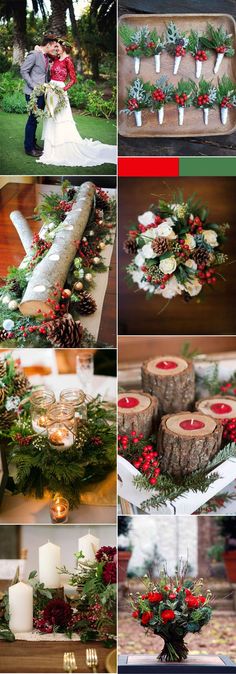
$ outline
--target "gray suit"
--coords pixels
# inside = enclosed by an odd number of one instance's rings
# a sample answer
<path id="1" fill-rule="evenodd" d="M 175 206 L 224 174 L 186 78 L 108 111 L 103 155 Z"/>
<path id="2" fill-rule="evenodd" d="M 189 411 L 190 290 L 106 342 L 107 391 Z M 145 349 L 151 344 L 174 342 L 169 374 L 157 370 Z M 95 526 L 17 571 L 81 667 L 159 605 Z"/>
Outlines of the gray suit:
<path id="1" fill-rule="evenodd" d="M 39 51 L 31 51 L 27 56 L 21 67 L 20 71 L 22 77 L 25 81 L 25 85 L 24 94 L 31 95 L 32 91 L 37 84 L 42 84 L 48 81 L 48 70 L 45 58 L 43 53 Z"/>

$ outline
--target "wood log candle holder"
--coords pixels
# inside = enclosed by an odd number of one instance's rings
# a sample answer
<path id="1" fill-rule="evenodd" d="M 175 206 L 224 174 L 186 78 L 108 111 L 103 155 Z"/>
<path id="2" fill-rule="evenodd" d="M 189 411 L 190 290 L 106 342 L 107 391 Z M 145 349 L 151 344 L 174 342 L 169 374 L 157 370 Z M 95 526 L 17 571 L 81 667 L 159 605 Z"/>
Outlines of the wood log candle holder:
<path id="1" fill-rule="evenodd" d="M 159 413 L 163 414 L 175 412 L 191 409 L 195 396 L 195 375 L 192 362 L 174 356 L 162 356 L 143 362 L 141 370 L 143 391 L 150 393 L 158 398 L 159 408 Z"/>
<path id="2" fill-rule="evenodd" d="M 48 252 L 35 268 L 32 273 L 27 287 L 19 307 L 22 314 L 28 316 L 33 316 L 38 314 L 39 310 L 43 313 L 48 312 L 49 306 L 47 299 L 53 295 L 55 300 L 55 293 L 57 289 L 56 284 L 63 287 L 65 283 L 69 270 L 70 266 L 73 261 L 76 254 L 78 243 L 81 238 L 88 221 L 91 211 L 94 205 L 95 185 L 91 182 L 85 182 L 80 186 L 75 203 L 63 222 L 59 230 L 56 232 L 54 240 Z M 58 298 L 60 293 L 58 290 Z"/>
<path id="3" fill-rule="evenodd" d="M 236 397 L 230 396 L 225 396 L 215 395 L 205 399 L 201 399 L 196 402 L 196 408 L 198 412 L 209 416 L 215 419 L 220 420 L 236 418 Z"/>
<path id="4" fill-rule="evenodd" d="M 134 430 L 138 433 L 143 433 L 144 437 L 147 438 L 155 431 L 157 418 L 158 402 L 156 398 L 146 393 L 134 390 L 126 393 L 122 393 L 118 395 L 118 429 L 121 434 L 129 434 Z"/>
<path id="5" fill-rule="evenodd" d="M 162 472 L 169 474 L 175 477 L 179 477 L 190 474 L 195 471 L 205 468 L 210 460 L 220 450 L 223 428 L 221 422 L 206 416 L 197 412 L 182 412 L 177 414 L 164 416 L 161 421 L 158 434 L 159 463 Z"/>

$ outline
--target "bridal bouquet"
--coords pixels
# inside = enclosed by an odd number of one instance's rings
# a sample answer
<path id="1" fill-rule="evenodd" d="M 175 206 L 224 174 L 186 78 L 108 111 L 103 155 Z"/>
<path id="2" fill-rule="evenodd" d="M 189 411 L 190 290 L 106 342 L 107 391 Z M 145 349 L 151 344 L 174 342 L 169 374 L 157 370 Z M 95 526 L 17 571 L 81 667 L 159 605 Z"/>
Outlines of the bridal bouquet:
<path id="1" fill-rule="evenodd" d="M 219 250 L 226 239 L 226 232 L 229 227 L 228 223 L 218 224 L 208 222 L 208 209 L 192 196 L 185 202 L 182 194 L 173 195 L 173 199 L 167 202 L 160 199 L 157 206 L 152 204 L 148 210 L 138 217 L 138 225 L 128 232 L 128 237 L 124 243 L 124 251 L 134 257 L 127 267 L 127 271 L 133 282 L 150 297 L 154 295 L 161 295 L 169 300 L 178 295 L 182 295 L 186 301 L 199 294 L 205 285 L 215 285 L 217 278 L 216 267 L 227 261 L 227 256 Z"/>
<path id="2" fill-rule="evenodd" d="M 210 621 L 212 610 L 209 604 L 212 592 L 203 590 L 203 579 L 191 580 L 185 579 L 186 569 L 178 573 L 174 578 L 169 577 L 165 571 L 156 582 L 146 577 L 142 580 L 146 589 L 144 594 L 137 593 L 135 598 L 131 598 L 132 614 L 133 618 L 140 621 L 141 626 L 145 628 L 147 633 L 151 632 L 162 637 L 164 641 L 164 646 L 158 658 L 162 661 L 179 662 L 185 660 L 188 654 L 188 649 L 184 641 L 185 636 L 189 633 L 196 633 L 201 631 L 202 627 Z"/>
<path id="3" fill-rule="evenodd" d="M 60 87 L 53 83 L 46 83 L 42 84 L 39 84 L 34 88 L 29 101 L 28 108 L 28 112 L 32 112 L 37 119 L 53 118 L 66 107 L 67 101 L 64 90 Z M 45 96 L 45 108 L 41 110 L 38 106 L 38 96 Z"/>

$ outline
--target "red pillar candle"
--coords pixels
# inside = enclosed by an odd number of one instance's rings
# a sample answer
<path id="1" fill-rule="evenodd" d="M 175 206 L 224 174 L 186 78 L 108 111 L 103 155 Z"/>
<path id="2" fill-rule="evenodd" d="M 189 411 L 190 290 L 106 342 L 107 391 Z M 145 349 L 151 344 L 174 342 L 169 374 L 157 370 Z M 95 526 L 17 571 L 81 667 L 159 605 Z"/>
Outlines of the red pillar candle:
<path id="1" fill-rule="evenodd" d="M 165 356 L 167 355 L 153 358 L 142 363 L 142 384 L 143 390 L 155 395 L 158 399 L 160 414 L 171 413 L 181 410 L 187 410 L 191 408 L 195 398 L 195 376 L 193 363 L 176 356 Z"/>
<path id="2" fill-rule="evenodd" d="M 219 419 L 219 420 L 236 418 L 236 397 L 230 396 L 223 396 L 217 395 L 204 399 L 202 399 L 196 402 L 196 409 L 203 414 L 210 416 L 215 419 Z"/>
<path id="3" fill-rule="evenodd" d="M 157 413 L 157 408 L 158 404 L 156 399 L 147 393 L 140 391 L 130 391 L 126 394 L 122 393 L 118 395 L 118 428 L 120 434 L 130 435 L 132 431 L 136 431 L 137 435 L 142 432 L 145 437 L 149 437 L 155 429 Z"/>
<path id="4" fill-rule="evenodd" d="M 167 415 L 162 418 L 158 433 L 158 439 L 157 443 L 159 452 L 159 461 L 162 474 L 169 474 L 175 477 L 180 477 L 191 474 L 193 472 L 206 467 L 210 459 L 214 457 L 220 449 L 223 429 L 221 422 L 203 414 L 196 412 L 185 412 L 187 411 L 171 415 Z"/>

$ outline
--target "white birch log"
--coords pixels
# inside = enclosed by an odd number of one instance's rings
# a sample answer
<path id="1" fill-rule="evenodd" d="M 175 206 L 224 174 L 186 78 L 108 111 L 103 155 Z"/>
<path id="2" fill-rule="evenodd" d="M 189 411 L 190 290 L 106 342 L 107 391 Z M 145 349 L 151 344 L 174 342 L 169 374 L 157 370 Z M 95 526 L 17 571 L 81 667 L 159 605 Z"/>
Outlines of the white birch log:
<path id="1" fill-rule="evenodd" d="M 134 111 L 135 118 L 136 124 L 137 127 L 141 127 L 142 125 L 142 111 L 140 110 L 138 111 Z"/>
<path id="2" fill-rule="evenodd" d="M 203 114 L 204 124 L 207 125 L 208 125 L 209 113 L 209 108 L 205 108 L 207 107 L 203 108 Z"/>
<path id="3" fill-rule="evenodd" d="M 156 73 L 160 73 L 161 59 L 161 54 L 159 53 L 160 54 L 156 54 L 154 55 L 155 65 L 155 71 Z"/>
<path id="4" fill-rule="evenodd" d="M 202 61 L 198 60 L 196 60 L 195 63 L 196 64 L 195 67 L 195 74 L 197 79 L 199 79 L 201 75 L 202 69 Z"/>
<path id="5" fill-rule="evenodd" d="M 218 53 L 217 56 L 215 63 L 214 70 L 213 69 L 214 74 L 217 74 L 219 70 L 221 64 L 224 57 L 224 53 Z"/>
<path id="6" fill-rule="evenodd" d="M 174 66 L 173 73 L 175 76 L 178 72 L 179 67 L 181 62 L 182 57 L 180 56 L 175 56 L 174 61 Z"/>
<path id="7" fill-rule="evenodd" d="M 95 186 L 92 182 L 85 182 L 81 186 L 75 203 L 63 222 L 63 227 L 56 233 L 54 241 L 48 252 L 42 260 L 33 271 L 19 308 L 23 315 L 36 315 L 39 309 L 43 313 L 49 311 L 48 297 L 52 297 L 56 283 L 63 287 L 67 277 L 70 266 L 76 254 L 77 247 L 76 242 L 80 240 L 87 223 L 94 202 Z"/>
<path id="8" fill-rule="evenodd" d="M 140 58 L 138 57 L 134 57 L 134 64 L 135 74 L 138 75 L 140 70 Z"/>
<path id="9" fill-rule="evenodd" d="M 228 118 L 228 108 L 224 107 L 221 107 L 220 109 L 220 113 L 221 123 L 224 125 L 226 125 Z"/>
<path id="10" fill-rule="evenodd" d="M 163 106 L 157 111 L 158 113 L 158 120 L 160 125 L 162 125 L 164 120 L 164 106 Z"/>
<path id="11" fill-rule="evenodd" d="M 179 106 L 178 109 L 178 122 L 180 126 L 182 126 L 184 121 L 184 110 L 185 110 L 184 106 Z"/>
<path id="12" fill-rule="evenodd" d="M 9 217 L 15 228 L 18 234 L 25 251 L 28 255 L 31 251 L 31 246 L 33 238 L 32 232 L 28 223 L 20 211 L 16 210 L 11 212 Z"/>

